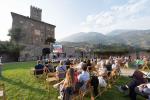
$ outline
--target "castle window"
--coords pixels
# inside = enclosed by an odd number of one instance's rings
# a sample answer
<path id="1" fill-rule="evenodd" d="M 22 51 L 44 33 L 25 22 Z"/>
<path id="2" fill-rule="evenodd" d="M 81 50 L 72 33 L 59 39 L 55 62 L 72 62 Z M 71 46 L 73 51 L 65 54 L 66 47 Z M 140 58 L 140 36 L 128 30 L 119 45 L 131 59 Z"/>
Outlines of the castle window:
<path id="1" fill-rule="evenodd" d="M 41 32 L 40 34 L 40 30 L 35 29 L 34 32 L 34 33 L 36 36 L 40 36 Z"/>
<path id="2" fill-rule="evenodd" d="M 54 29 L 51 29 L 52 34 L 54 31 Z"/>
<path id="3" fill-rule="evenodd" d="M 23 24 L 23 21 L 20 21 L 21 24 Z"/>
<path id="4" fill-rule="evenodd" d="M 50 31 L 52 29 L 49 28 L 46 30 Z"/>

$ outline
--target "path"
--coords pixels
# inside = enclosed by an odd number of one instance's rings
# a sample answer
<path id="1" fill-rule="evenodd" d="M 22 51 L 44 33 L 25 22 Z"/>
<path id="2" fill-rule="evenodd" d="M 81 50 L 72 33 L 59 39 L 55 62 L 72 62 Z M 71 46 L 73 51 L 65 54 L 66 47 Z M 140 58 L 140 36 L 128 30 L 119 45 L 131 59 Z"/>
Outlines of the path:
<path id="1" fill-rule="evenodd" d="M 127 68 L 129 69 L 121 69 L 121 75 L 126 76 L 132 75 L 135 70 L 136 69 Z"/>

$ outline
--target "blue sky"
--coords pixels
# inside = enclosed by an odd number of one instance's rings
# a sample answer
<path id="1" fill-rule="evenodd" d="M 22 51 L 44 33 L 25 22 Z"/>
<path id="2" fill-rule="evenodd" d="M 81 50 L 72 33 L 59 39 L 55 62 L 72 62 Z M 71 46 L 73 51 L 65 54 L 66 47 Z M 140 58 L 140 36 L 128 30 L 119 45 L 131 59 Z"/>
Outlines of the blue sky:
<path id="1" fill-rule="evenodd" d="M 42 21 L 44 21 L 48 23 L 56 25 L 56 39 L 58 40 L 62 38 L 78 32 L 88 32 L 92 31 L 99 32 L 105 34 L 113 30 L 118 29 L 150 29 L 150 12 L 149 8 L 150 4 L 150 0 L 1 0 L 0 7 L 1 16 L 0 21 L 1 22 L 0 27 L 0 40 L 8 40 L 9 38 L 8 36 L 7 38 L 8 30 L 11 28 L 12 20 L 10 12 L 15 12 L 26 16 L 30 16 L 30 5 L 32 5 L 38 7 L 42 9 Z"/>

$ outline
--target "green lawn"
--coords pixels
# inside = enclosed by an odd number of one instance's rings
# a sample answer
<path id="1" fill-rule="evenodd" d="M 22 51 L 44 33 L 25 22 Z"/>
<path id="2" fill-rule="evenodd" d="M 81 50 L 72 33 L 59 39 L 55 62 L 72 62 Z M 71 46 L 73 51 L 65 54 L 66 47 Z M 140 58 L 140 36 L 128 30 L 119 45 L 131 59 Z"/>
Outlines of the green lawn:
<path id="1" fill-rule="evenodd" d="M 3 76 L 1 79 L 1 83 L 2 81 L 5 85 L 6 91 L 6 96 L 8 100 L 57 100 L 58 92 L 54 89 L 53 89 L 51 85 L 50 90 L 49 92 L 48 89 L 46 89 L 44 80 L 38 79 L 37 79 L 30 73 L 30 69 L 37 63 L 35 62 L 15 62 L 13 63 L 8 63 L 4 64 L 3 71 Z M 97 99 L 100 100 L 129 100 L 129 98 L 124 96 L 124 94 L 120 93 L 115 87 L 114 85 L 113 87 L 104 93 Z M 128 82 L 129 81 L 128 78 L 124 77 L 122 77 L 117 81 L 116 85 L 120 85 Z M 137 100 L 145 100 L 140 97 L 139 96 Z M 90 100 L 87 96 L 85 99 L 86 100 Z"/>

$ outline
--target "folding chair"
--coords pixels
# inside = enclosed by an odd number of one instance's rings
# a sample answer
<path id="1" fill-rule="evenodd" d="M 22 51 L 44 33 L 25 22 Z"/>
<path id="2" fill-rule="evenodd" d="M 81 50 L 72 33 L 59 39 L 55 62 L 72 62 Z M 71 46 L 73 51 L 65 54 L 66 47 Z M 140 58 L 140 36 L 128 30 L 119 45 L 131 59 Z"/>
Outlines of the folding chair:
<path id="1" fill-rule="evenodd" d="M 60 81 L 64 79 L 66 75 L 66 71 L 58 71 L 56 72 L 56 76 L 58 80 L 59 81 Z"/>
<path id="2" fill-rule="evenodd" d="M 78 100 L 83 100 L 84 96 L 89 93 L 90 93 L 91 100 L 93 98 L 94 98 L 92 91 L 93 91 L 93 86 L 92 88 L 90 81 L 92 80 L 89 80 L 85 82 L 83 86 L 79 89 L 79 97 L 80 99 Z M 85 90 L 81 90 L 85 87 L 86 87 Z"/>
<path id="3" fill-rule="evenodd" d="M 3 83 L 1 84 L 0 85 L 0 99 L 2 100 L 6 100 L 5 91 L 5 87 Z"/>
<path id="4" fill-rule="evenodd" d="M 126 62 L 123 67 L 124 68 L 129 68 L 129 64 L 130 63 Z"/>
<path id="5" fill-rule="evenodd" d="M 106 79 L 107 85 L 106 87 L 109 88 L 111 88 L 113 83 L 116 82 L 117 76 L 118 78 L 118 73 L 117 68 L 116 70 L 108 71 L 105 79 Z M 110 73 L 109 75 L 107 74 Z"/>
<path id="6" fill-rule="evenodd" d="M 148 61 L 145 61 L 143 67 L 142 65 L 142 70 L 148 69 L 149 70 L 150 70 L 148 65 Z"/>
<path id="7" fill-rule="evenodd" d="M 46 82 L 45 80 L 46 85 L 46 89 L 48 86 L 48 91 L 50 88 L 50 86 L 49 88 L 50 84 L 58 82 L 58 80 L 55 75 L 57 74 L 55 73 L 48 73 L 46 77 Z"/>
<path id="8" fill-rule="evenodd" d="M 93 98 L 94 100 L 98 98 L 100 96 L 106 91 L 107 91 L 107 88 L 105 87 L 100 87 L 100 84 L 98 87 L 98 95 L 97 95 L 94 97 Z"/>
<path id="9" fill-rule="evenodd" d="M 116 69 L 112 71 L 111 76 L 113 79 L 115 83 L 118 78 L 119 80 L 120 73 L 120 69 Z"/>
<path id="10" fill-rule="evenodd" d="M 88 93 L 89 93 L 89 91 L 92 91 L 92 88 L 90 88 L 91 86 L 90 87 L 88 86 L 90 82 L 88 81 L 86 82 L 85 82 L 81 88 L 80 88 L 78 92 L 72 95 L 72 100 L 83 100 L 84 96 Z M 86 87 L 86 89 L 84 91 L 83 88 L 84 88 Z M 92 93 L 93 92 L 91 92 L 91 93 Z"/>
<path id="11" fill-rule="evenodd" d="M 40 79 L 45 80 L 47 75 L 47 71 L 44 70 L 46 69 L 34 69 L 33 72 L 34 70 L 34 75 L 36 79 Z"/>

